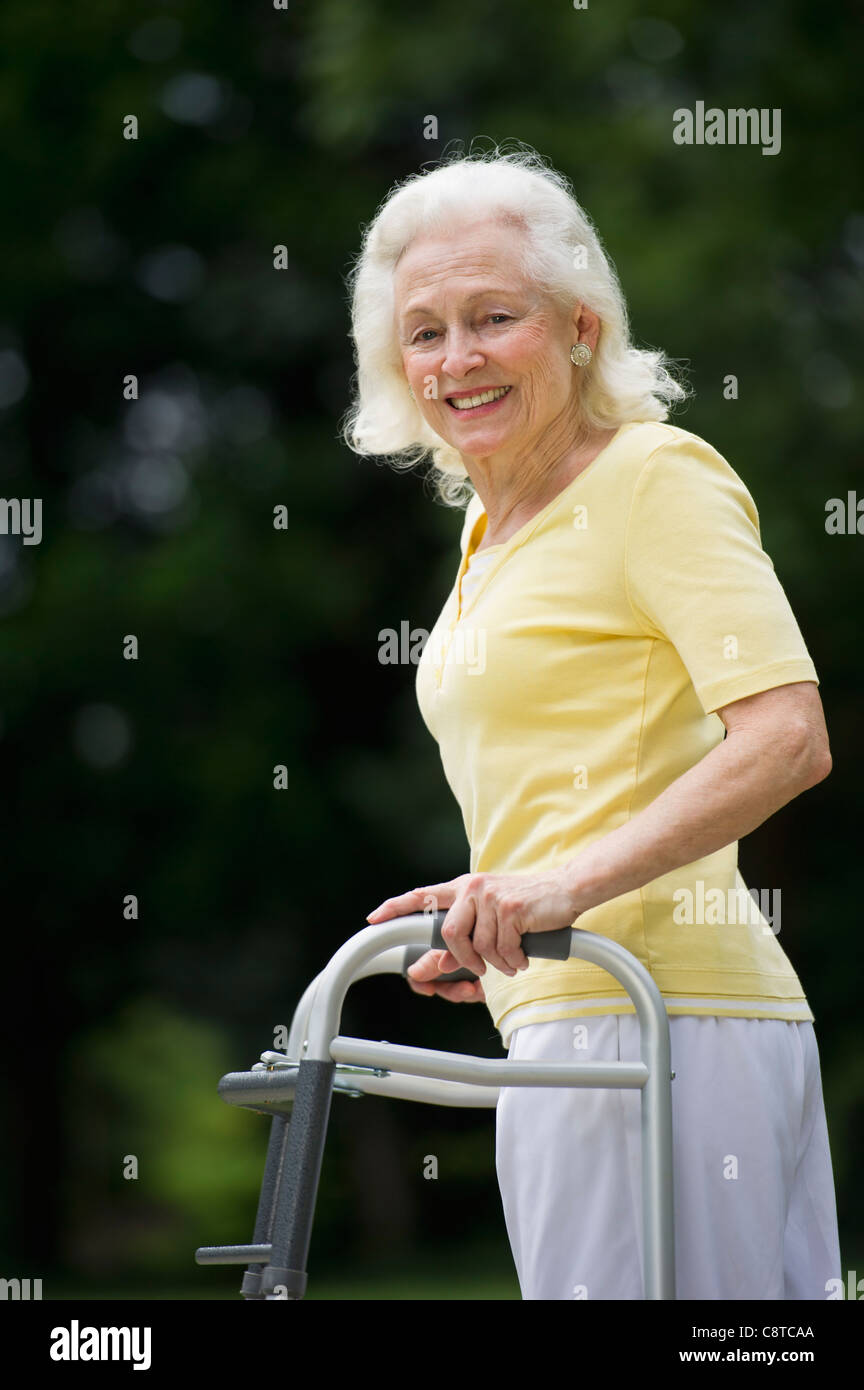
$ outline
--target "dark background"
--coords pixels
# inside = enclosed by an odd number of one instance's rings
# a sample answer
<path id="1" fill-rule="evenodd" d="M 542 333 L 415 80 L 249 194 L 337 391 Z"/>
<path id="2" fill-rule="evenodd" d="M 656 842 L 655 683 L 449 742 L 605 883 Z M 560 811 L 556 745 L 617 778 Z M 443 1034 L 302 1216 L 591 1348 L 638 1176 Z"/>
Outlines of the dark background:
<path id="1" fill-rule="evenodd" d="M 0 535 L 0 630 L 4 948 L 0 1276 L 43 1277 L 45 1297 L 235 1297 L 240 1272 L 195 1268 L 196 1245 L 250 1240 L 268 1122 L 219 1101 L 217 1078 L 255 1062 L 309 980 L 384 896 L 467 869 L 465 833 L 414 699 L 414 666 L 378 663 L 380 629 L 432 626 L 455 571 L 462 514 L 435 503 L 422 468 L 407 476 L 348 452 L 337 436 L 353 373 L 345 278 L 365 225 L 394 182 L 462 140 L 526 140 L 571 178 L 619 270 L 639 345 L 658 345 L 686 364 L 695 396 L 672 420 L 710 440 L 748 484 L 759 509 L 763 536 L 818 668 L 835 770 L 741 844 L 744 879 L 782 889 L 782 938 L 815 1013 L 838 1196 L 843 1267 L 864 1270 L 860 862 L 862 536 L 825 534 L 825 502 L 862 486 L 860 383 L 864 202 L 855 101 L 862 63 L 861 8 L 775 0 L 696 7 L 689 3 L 442 3 L 412 8 L 397 0 L 316 0 L 312 4 L 88 2 L 84 7 L 10 0 L 0 10 L 3 214 L 0 266 L 0 482 L 4 496 L 43 498 L 43 543 Z M 378 1292 L 381 1297 L 518 1297 L 495 1178 L 493 1114 L 336 1097 L 313 1240 L 310 1293 Z M 361 983 L 348 998 L 343 1032 L 501 1056 L 487 1011 L 417 998 L 393 977 Z M 782 150 L 674 145 L 672 112 L 695 104 L 782 109 Z M 422 1178 L 427 1154 L 438 1156 L 439 1180 Z M 138 376 L 139 400 L 123 399 L 126 375 Z M 125 1156 L 138 1156 L 138 1180 L 123 1179 Z M 273 529 L 273 507 L 287 506 L 288 529 Z M 138 637 L 139 660 L 122 658 L 128 634 Z M 129 114 L 140 122 L 137 141 L 122 138 Z M 738 377 L 738 400 L 722 395 L 727 374 Z M 273 269 L 275 246 L 287 246 L 287 269 Z M 431 113 L 440 138 L 422 138 Z"/>

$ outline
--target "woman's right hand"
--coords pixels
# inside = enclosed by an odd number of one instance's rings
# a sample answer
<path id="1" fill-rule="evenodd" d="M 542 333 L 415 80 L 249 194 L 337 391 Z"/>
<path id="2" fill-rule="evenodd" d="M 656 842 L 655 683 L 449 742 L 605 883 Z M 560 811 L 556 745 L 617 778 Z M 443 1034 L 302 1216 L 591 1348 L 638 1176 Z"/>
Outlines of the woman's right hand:
<path id="1" fill-rule="evenodd" d="M 450 954 L 445 951 L 433 949 L 428 951 L 411 966 L 405 974 L 411 989 L 416 993 L 426 995 L 438 995 L 452 1002 L 485 1002 L 485 997 L 480 980 L 441 981 L 438 962 Z"/>

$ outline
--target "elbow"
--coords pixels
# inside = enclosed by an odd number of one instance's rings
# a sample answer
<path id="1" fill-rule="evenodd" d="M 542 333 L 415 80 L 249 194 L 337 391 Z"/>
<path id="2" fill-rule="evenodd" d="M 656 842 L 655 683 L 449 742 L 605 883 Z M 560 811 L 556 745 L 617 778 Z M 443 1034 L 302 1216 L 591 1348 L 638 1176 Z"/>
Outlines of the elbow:
<path id="1" fill-rule="evenodd" d="M 833 769 L 833 762 L 827 738 L 814 739 L 811 731 L 808 736 L 799 746 L 797 760 L 801 768 L 802 790 L 806 790 L 825 780 Z"/>
<path id="2" fill-rule="evenodd" d="M 817 771 L 812 784 L 812 786 L 824 780 L 831 773 L 833 766 L 833 761 L 831 756 L 830 749 L 826 745 L 820 758 L 817 765 Z"/>

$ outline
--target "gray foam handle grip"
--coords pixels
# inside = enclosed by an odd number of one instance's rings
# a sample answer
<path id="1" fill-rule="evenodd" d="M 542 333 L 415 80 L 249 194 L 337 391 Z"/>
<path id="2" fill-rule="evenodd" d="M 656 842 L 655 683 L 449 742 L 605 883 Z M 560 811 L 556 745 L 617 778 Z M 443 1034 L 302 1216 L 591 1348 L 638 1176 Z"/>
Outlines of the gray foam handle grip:
<path id="1" fill-rule="evenodd" d="M 520 942 L 526 957 L 559 960 L 569 959 L 573 929 L 569 925 L 559 929 L 543 933 L 525 933 Z M 440 910 L 430 915 L 431 937 L 429 947 L 406 947 L 402 974 L 429 949 L 447 949 L 441 930 L 447 915 L 446 910 Z M 442 981 L 475 980 L 479 977 L 466 967 L 444 974 L 439 977 Z"/>

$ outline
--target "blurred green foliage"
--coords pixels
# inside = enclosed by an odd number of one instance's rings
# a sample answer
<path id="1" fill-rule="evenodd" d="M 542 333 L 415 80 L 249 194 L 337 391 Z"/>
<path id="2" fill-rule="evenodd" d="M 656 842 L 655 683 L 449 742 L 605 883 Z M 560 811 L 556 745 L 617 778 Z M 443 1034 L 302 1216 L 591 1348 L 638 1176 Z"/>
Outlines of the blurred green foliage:
<path id="1" fill-rule="evenodd" d="M 465 834 L 413 699 L 413 670 L 378 663 L 378 631 L 404 620 L 430 629 L 452 577 L 460 516 L 437 506 L 423 483 L 347 453 L 337 438 L 353 372 L 344 280 L 361 232 L 394 181 L 458 141 L 524 139 L 571 177 L 621 274 L 637 339 L 686 361 L 696 397 L 675 420 L 712 441 L 747 482 L 760 510 L 763 536 L 817 665 L 835 755 L 832 777 L 774 817 L 741 846 L 745 879 L 784 888 L 784 942 L 816 1013 L 845 1251 L 864 1238 L 864 1201 L 854 1178 L 863 1143 L 858 921 L 861 645 L 861 538 L 825 535 L 825 501 L 862 485 L 859 393 L 864 212 L 854 115 L 862 46 L 856 10 L 777 0 L 697 8 L 680 0 L 534 7 L 505 0 L 408 8 L 394 0 L 322 0 L 281 10 L 224 0 L 69 6 L 8 0 L 1 12 L 0 156 L 8 198 L 2 216 L 0 363 L 3 495 L 44 498 L 44 541 L 36 548 L 0 537 L 0 642 L 7 973 L 0 1240 L 6 1272 L 54 1270 L 77 1287 L 108 1277 L 172 1281 L 197 1244 L 250 1239 L 267 1121 L 227 1109 L 215 1095 L 220 1073 L 249 1066 L 289 1016 L 304 984 L 385 895 L 465 870 Z M 509 1260 L 494 1175 L 491 1116 L 341 1099 L 335 1107 L 312 1253 L 323 1272 L 485 1240 Z M 349 1001 L 343 1031 L 501 1055 L 488 1014 L 415 999 L 399 981 L 364 981 Z M 672 111 L 697 102 L 782 109 L 782 153 L 673 145 Z M 122 1155 L 141 1151 L 141 1179 L 122 1180 Z M 421 1158 L 432 1151 L 447 1178 L 424 1183 Z M 123 399 L 123 378 L 138 375 L 140 400 Z M 35 1085 L 55 1060 L 48 1105 Z M 738 376 L 739 399 L 723 399 L 726 374 Z M 139 638 L 139 660 L 122 659 L 128 634 Z M 121 138 L 130 112 L 140 121 L 137 141 Z M 271 268 L 277 244 L 288 246 L 288 269 Z M 288 768 L 288 791 L 273 790 L 275 766 Z M 288 530 L 272 528 L 277 506 L 288 506 Z M 422 136 L 429 113 L 438 119 L 438 140 Z M 138 917 L 123 916 L 126 895 L 138 895 Z"/>
<path id="2" fill-rule="evenodd" d="M 145 1275 L 160 1280 L 187 1272 L 190 1248 L 214 1242 L 207 1236 L 217 1213 L 228 1229 L 242 1230 L 257 1196 L 259 1147 L 247 1114 L 213 1101 L 213 1077 L 232 1068 L 224 1038 L 213 1026 L 177 1016 L 158 999 L 139 999 L 125 1004 L 117 1018 L 93 1030 L 68 1049 L 64 1064 L 63 1108 L 69 1147 L 62 1183 L 70 1222 L 67 1234 L 69 1253 L 86 1272 Z"/>

